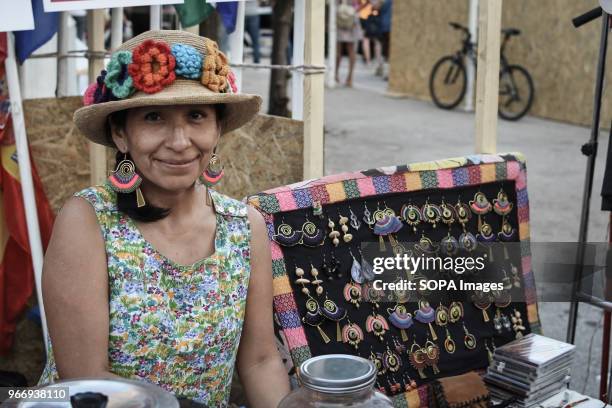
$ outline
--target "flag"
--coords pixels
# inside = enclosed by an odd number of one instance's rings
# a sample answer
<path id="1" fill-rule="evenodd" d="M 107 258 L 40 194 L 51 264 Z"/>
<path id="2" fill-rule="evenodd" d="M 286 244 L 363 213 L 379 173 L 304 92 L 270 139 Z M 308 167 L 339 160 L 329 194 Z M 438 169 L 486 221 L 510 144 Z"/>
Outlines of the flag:
<path id="1" fill-rule="evenodd" d="M 0 127 L 0 355 L 8 353 L 12 345 L 17 322 L 23 313 L 35 287 L 34 274 L 21 187 L 15 141 L 10 117 L 3 127 Z M 46 249 L 50 238 L 54 216 L 44 192 L 43 187 L 33 162 L 32 172 L 37 210 L 43 248 Z M 0 61 L 0 103 L 8 103 L 8 93 L 5 78 L 4 57 Z M 0 37 L 0 55 L 6 55 L 6 42 Z"/>
<path id="2" fill-rule="evenodd" d="M 16 57 L 21 65 L 34 51 L 35 51 L 51 39 L 58 29 L 60 21 L 60 13 L 48 13 L 44 12 L 43 4 L 43 0 L 32 0 L 32 5 L 34 18 L 35 28 L 31 30 L 18 31 L 14 32 Z"/>
<path id="3" fill-rule="evenodd" d="M 210 4 L 206 4 L 206 0 L 185 0 L 183 4 L 174 5 L 178 15 L 182 26 L 187 27 L 198 25 L 203 21 L 207 19 L 214 9 Z"/>
<path id="4" fill-rule="evenodd" d="M 229 34 L 235 31 L 236 25 L 238 6 L 238 2 L 234 1 L 232 2 L 222 2 L 216 4 L 216 9 L 220 16 L 227 33 Z"/>

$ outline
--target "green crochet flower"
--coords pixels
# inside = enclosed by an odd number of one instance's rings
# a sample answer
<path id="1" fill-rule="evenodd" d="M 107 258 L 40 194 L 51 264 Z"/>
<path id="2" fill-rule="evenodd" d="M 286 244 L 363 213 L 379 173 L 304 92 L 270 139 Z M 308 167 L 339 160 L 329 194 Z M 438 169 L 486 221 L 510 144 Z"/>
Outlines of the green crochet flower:
<path id="1" fill-rule="evenodd" d="M 128 71 L 128 66 L 132 61 L 132 53 L 129 51 L 118 51 L 113 54 L 107 66 L 107 74 L 105 78 L 106 87 L 111 90 L 112 94 L 119 99 L 123 99 L 129 97 L 134 91 L 133 80 Z"/>

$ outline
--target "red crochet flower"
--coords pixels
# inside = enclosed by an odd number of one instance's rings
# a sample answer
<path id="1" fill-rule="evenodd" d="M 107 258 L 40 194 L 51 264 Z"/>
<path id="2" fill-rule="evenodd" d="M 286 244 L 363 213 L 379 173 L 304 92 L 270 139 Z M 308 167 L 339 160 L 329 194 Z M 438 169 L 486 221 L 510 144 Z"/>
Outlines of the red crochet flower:
<path id="1" fill-rule="evenodd" d="M 170 47 L 165 43 L 152 40 L 146 40 L 133 50 L 132 62 L 128 67 L 128 71 L 133 80 L 134 86 L 137 89 L 147 93 L 154 93 L 158 92 L 174 81 L 176 77 L 174 69 L 176 64 L 175 58 L 171 53 Z"/>

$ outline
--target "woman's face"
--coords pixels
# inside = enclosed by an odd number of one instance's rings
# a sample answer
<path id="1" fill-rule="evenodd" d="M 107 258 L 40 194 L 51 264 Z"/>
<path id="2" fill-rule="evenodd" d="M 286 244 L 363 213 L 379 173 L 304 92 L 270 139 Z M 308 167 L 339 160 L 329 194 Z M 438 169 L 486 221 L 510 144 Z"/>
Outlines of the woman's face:
<path id="1" fill-rule="evenodd" d="M 112 137 L 119 150 L 130 154 L 140 175 L 148 182 L 167 191 L 177 191 L 190 188 L 201 174 L 207 165 L 220 136 L 220 128 L 217 120 L 215 107 L 211 105 L 179 105 L 174 106 L 134 108 L 128 111 L 123 130 L 112 126 Z"/>

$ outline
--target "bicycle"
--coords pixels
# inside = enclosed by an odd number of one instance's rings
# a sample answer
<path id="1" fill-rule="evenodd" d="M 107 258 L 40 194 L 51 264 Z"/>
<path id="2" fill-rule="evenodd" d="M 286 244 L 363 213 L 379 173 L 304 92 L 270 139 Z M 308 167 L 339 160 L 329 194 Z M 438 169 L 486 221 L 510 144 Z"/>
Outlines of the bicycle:
<path id="1" fill-rule="evenodd" d="M 449 22 L 450 27 L 463 32 L 462 48 L 454 54 L 445 56 L 435 63 L 430 74 L 429 85 L 430 94 L 435 105 L 443 109 L 452 109 L 459 105 L 465 96 L 467 84 L 467 77 L 464 60 L 469 57 L 476 67 L 477 58 L 476 43 L 471 42 L 471 36 L 468 28 L 454 22 Z M 500 66 L 500 76 L 498 113 L 503 119 L 515 121 L 523 117 L 531 108 L 534 96 L 534 88 L 533 81 L 528 71 L 522 66 L 509 63 L 504 52 L 507 44 L 511 37 L 520 35 L 520 30 L 514 28 L 502 29 L 504 37 L 501 47 Z"/>

